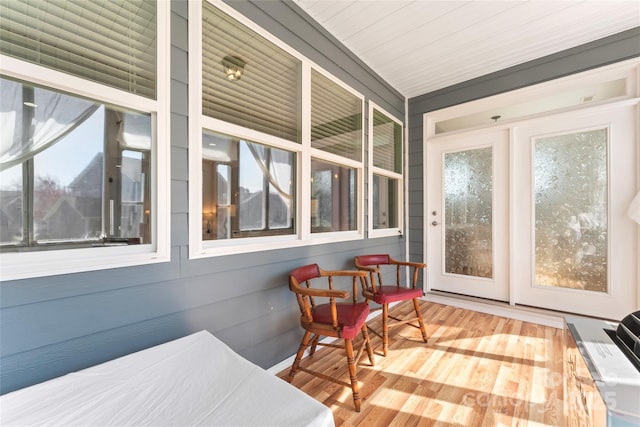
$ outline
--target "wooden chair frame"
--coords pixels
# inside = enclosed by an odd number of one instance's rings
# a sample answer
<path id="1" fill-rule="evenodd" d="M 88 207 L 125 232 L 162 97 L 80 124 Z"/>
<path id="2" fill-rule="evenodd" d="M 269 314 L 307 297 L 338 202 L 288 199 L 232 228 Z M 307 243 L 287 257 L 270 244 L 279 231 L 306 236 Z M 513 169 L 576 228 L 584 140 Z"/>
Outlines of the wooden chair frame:
<path id="1" fill-rule="evenodd" d="M 424 269 L 427 264 L 415 262 L 395 260 L 390 256 L 385 254 L 383 255 L 363 255 L 354 257 L 354 264 L 357 269 L 368 273 L 369 285 L 362 292 L 366 299 L 380 304 L 381 306 L 371 310 L 382 310 L 382 334 L 372 329 L 370 331 L 382 338 L 383 344 L 383 355 L 386 356 L 388 352 L 389 339 L 389 335 L 388 331 L 390 327 L 407 324 L 413 327 L 420 329 L 424 343 L 429 342 L 417 298 L 405 298 L 412 299 L 416 315 L 408 319 L 400 319 L 393 316 L 389 315 L 389 304 L 380 301 L 379 289 L 383 286 L 382 278 L 381 265 L 389 265 L 396 266 L 396 287 L 401 288 L 401 271 L 405 266 L 411 269 L 411 278 L 410 289 L 417 289 L 417 282 L 420 269 Z M 390 324 L 389 319 L 395 321 Z M 416 320 L 418 324 L 414 323 Z"/>
<path id="2" fill-rule="evenodd" d="M 305 332 L 287 379 L 291 383 L 298 370 L 341 385 L 352 389 L 353 400 L 356 411 L 360 411 L 361 401 L 357 376 L 356 365 L 359 361 L 365 348 L 372 367 L 374 364 L 373 352 L 371 347 L 365 318 L 360 329 L 363 339 L 354 357 L 353 340 L 357 334 L 352 338 L 353 331 L 346 335 L 342 325 L 339 320 L 339 305 L 336 300 L 349 300 L 349 292 L 342 290 L 333 289 L 333 277 L 352 277 L 352 304 L 367 304 L 363 302 L 358 303 L 358 281 L 363 289 L 366 284 L 366 272 L 343 270 L 323 270 L 314 264 L 294 270 L 290 275 L 289 284 L 289 289 L 295 293 L 301 312 L 300 322 Z M 350 383 L 299 365 L 308 346 L 310 345 L 310 356 L 314 354 L 318 345 L 346 350 L 348 368 L 350 379 Z M 331 323 L 321 323 L 314 319 L 314 311 L 317 307 L 326 306 L 326 304 L 316 305 L 315 298 L 328 298 L 330 307 Z M 343 345 L 319 342 L 322 336 L 340 338 L 344 341 Z M 328 288 L 324 289 L 311 287 L 311 282 L 317 282 L 323 278 L 327 278 Z M 303 271 L 302 276 L 310 276 L 300 284 L 296 272 Z M 366 307 L 366 314 L 370 309 Z"/>

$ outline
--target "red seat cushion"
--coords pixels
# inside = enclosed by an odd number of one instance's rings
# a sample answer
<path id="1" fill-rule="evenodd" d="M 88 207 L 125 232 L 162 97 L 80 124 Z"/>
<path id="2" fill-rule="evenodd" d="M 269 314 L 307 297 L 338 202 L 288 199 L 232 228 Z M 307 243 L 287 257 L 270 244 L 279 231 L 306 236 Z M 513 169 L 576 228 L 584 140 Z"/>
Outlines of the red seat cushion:
<path id="1" fill-rule="evenodd" d="M 336 303 L 338 323 L 342 328 L 342 337 L 348 339 L 353 339 L 359 333 L 369 314 L 370 310 L 368 303 L 364 302 L 358 304 L 342 303 Z M 312 313 L 314 322 L 328 324 L 332 324 L 332 320 L 330 304 L 323 304 L 316 307 Z"/>
<path id="2" fill-rule="evenodd" d="M 422 289 L 416 288 L 417 289 L 394 286 L 376 286 L 376 294 L 374 298 L 374 301 L 379 304 L 384 304 L 422 297 Z M 372 292 L 371 287 L 368 291 Z"/>

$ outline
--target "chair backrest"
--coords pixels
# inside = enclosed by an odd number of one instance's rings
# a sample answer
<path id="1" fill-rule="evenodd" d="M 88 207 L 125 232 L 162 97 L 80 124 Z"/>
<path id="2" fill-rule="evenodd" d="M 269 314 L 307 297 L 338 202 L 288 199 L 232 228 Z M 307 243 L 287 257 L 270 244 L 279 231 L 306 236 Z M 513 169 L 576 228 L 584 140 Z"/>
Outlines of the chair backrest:
<path id="1" fill-rule="evenodd" d="M 360 255 L 355 257 L 356 263 L 364 266 L 375 266 L 380 265 L 389 264 L 389 254 L 375 254 L 373 255 Z"/>
<path id="2" fill-rule="evenodd" d="M 290 273 L 290 277 L 294 277 L 298 284 L 300 284 L 308 280 L 319 277 L 321 275 L 319 266 L 316 264 L 305 265 L 294 270 Z"/>
<path id="3" fill-rule="evenodd" d="M 377 292 L 377 287 L 382 285 L 382 278 L 381 265 L 389 265 L 391 259 L 388 254 L 372 254 L 370 255 L 359 255 L 354 257 L 354 263 L 356 268 L 368 270 L 369 276 L 369 284 L 374 294 Z M 363 295 L 367 292 L 363 290 Z M 376 281 L 376 276 L 377 278 L 377 284 Z"/>
<path id="4" fill-rule="evenodd" d="M 355 256 L 354 261 L 356 268 L 370 272 L 369 273 L 370 284 L 375 294 L 377 286 L 382 286 L 382 266 L 388 265 L 395 266 L 396 274 L 396 286 L 401 286 L 401 269 L 408 266 L 412 270 L 411 287 L 415 288 L 417 284 L 419 270 L 426 267 L 424 263 L 404 261 L 395 260 L 389 254 L 374 254 L 372 255 L 361 255 Z M 375 281 L 377 276 L 377 285 Z"/>
<path id="5" fill-rule="evenodd" d="M 315 306 L 314 298 L 310 295 L 306 295 L 300 292 L 303 282 L 309 289 L 311 286 L 309 281 L 321 276 L 320 267 L 316 264 L 310 264 L 298 268 L 292 271 L 289 276 L 289 288 L 296 294 L 296 298 L 302 315 L 306 317 L 308 322 L 312 322 L 313 320 L 312 311 Z"/>

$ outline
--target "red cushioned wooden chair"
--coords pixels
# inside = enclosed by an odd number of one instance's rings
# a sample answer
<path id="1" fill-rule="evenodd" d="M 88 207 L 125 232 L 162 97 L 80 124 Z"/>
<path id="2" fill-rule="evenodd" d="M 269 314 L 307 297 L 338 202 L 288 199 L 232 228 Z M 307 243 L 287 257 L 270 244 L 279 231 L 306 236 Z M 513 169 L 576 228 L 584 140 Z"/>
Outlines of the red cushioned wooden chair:
<path id="1" fill-rule="evenodd" d="M 373 310 L 382 309 L 382 327 L 383 353 L 386 357 L 388 350 L 388 327 L 406 324 L 420 329 L 424 342 L 427 342 L 427 336 L 417 299 L 423 296 L 422 290 L 416 287 L 417 283 L 419 270 L 427 266 L 423 263 L 398 261 L 385 254 L 378 254 L 374 255 L 361 255 L 354 258 L 355 268 L 369 273 L 369 284 L 362 294 L 368 299 L 382 306 Z M 414 305 L 416 316 L 409 319 L 399 319 L 389 315 L 389 303 L 412 300 Z M 395 266 L 396 272 L 396 285 L 383 285 L 382 280 L 382 274 L 381 267 L 386 265 Z M 401 286 L 401 269 L 406 266 L 410 267 L 412 271 L 412 279 L 410 288 Z M 381 336 L 376 331 L 372 330 L 376 335 Z M 389 324 L 389 319 L 396 321 Z"/>
<path id="2" fill-rule="evenodd" d="M 296 372 L 300 370 L 323 379 L 328 380 L 352 389 L 354 404 L 356 411 L 360 412 L 360 399 L 356 368 L 364 347 L 366 349 L 370 363 L 374 365 L 373 353 L 371 347 L 367 330 L 366 320 L 370 310 L 368 301 L 357 302 L 357 291 L 358 283 L 364 288 L 366 284 L 366 272 L 358 271 L 328 271 L 320 269 L 316 263 L 296 269 L 290 273 L 289 288 L 295 293 L 301 312 L 300 322 L 305 332 L 295 359 L 288 376 L 288 381 L 292 382 Z M 314 355 L 317 344 L 346 350 L 348 369 L 350 377 L 350 383 L 301 366 L 300 362 L 306 349 L 311 344 L 310 355 Z M 338 276 L 352 277 L 353 295 L 350 302 L 337 303 L 336 299 L 349 299 L 349 292 L 342 290 L 334 289 L 333 278 Z M 344 345 L 318 342 L 321 336 L 340 338 L 344 340 Z M 363 341 L 354 358 L 353 341 L 361 331 Z"/>

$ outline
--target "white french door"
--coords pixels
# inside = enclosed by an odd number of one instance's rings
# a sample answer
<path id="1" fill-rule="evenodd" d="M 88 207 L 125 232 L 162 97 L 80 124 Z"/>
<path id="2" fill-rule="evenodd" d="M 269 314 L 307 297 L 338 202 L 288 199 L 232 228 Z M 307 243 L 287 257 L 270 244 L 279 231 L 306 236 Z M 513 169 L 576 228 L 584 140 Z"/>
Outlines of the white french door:
<path id="1" fill-rule="evenodd" d="M 514 247 L 512 263 L 515 282 L 513 300 L 517 303 L 563 311 L 614 319 L 620 319 L 636 308 L 638 285 L 637 257 L 638 241 L 636 225 L 625 213 L 634 196 L 638 180 L 637 111 L 635 107 L 624 106 L 557 118 L 547 118 L 515 130 L 514 175 L 516 189 L 511 206 L 518 214 L 513 215 Z"/>
<path id="2" fill-rule="evenodd" d="M 514 124 L 504 130 L 476 131 L 432 138 L 426 145 L 425 231 L 428 269 L 428 289 L 442 291 L 579 314 L 618 320 L 637 308 L 639 287 L 638 256 L 639 246 L 637 225 L 627 216 L 626 211 L 637 190 L 639 176 L 638 111 L 636 106 L 618 106 L 536 119 Z"/>
<path id="3" fill-rule="evenodd" d="M 506 130 L 466 136 L 442 137 L 427 144 L 427 195 L 426 228 L 429 289 L 469 295 L 507 302 L 509 296 L 508 267 L 508 200 L 505 196 L 508 192 L 508 180 L 509 176 L 508 153 L 509 136 Z"/>

